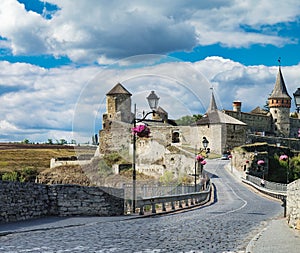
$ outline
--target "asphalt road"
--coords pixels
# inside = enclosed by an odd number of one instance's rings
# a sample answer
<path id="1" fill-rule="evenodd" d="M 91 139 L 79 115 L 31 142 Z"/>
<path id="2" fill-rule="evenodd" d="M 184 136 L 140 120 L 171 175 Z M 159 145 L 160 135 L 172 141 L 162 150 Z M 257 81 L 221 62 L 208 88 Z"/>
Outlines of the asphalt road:
<path id="1" fill-rule="evenodd" d="M 263 226 L 266 221 L 283 213 L 280 203 L 260 196 L 252 192 L 245 186 L 238 182 L 223 167 L 229 161 L 209 160 L 206 166 L 206 170 L 213 175 L 211 181 L 216 185 L 216 201 L 212 205 L 186 212 L 148 218 L 134 219 L 115 217 L 111 219 L 96 217 L 83 221 L 81 225 L 59 228 L 50 228 L 36 229 L 35 231 L 14 233 L 4 236 L 0 236 L 0 252 L 12 253 L 17 252 L 45 252 L 49 253 L 58 252 L 182 252 L 244 252 L 247 245 L 252 238 Z M 77 218 L 78 222 L 83 218 Z"/>

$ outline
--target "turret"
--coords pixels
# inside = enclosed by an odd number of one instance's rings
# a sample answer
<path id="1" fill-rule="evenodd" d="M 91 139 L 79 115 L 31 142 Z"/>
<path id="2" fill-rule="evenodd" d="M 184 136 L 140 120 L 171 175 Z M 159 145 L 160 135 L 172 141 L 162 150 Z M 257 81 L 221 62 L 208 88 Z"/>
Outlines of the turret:
<path id="1" fill-rule="evenodd" d="M 103 117 L 107 120 L 116 120 L 124 122 L 130 123 L 132 119 L 131 108 L 131 98 L 132 94 L 127 91 L 120 83 L 117 83 L 106 95 L 106 113 Z"/>
<path id="2" fill-rule="evenodd" d="M 270 110 L 270 112 L 273 118 L 274 130 L 273 128 L 274 132 L 277 136 L 285 137 L 289 137 L 290 133 L 290 120 L 289 115 L 290 117 L 291 98 L 288 93 L 286 87 L 283 76 L 281 71 L 281 67 L 279 65 L 279 68 L 274 88 L 269 98 L 268 99 L 268 103 Z"/>

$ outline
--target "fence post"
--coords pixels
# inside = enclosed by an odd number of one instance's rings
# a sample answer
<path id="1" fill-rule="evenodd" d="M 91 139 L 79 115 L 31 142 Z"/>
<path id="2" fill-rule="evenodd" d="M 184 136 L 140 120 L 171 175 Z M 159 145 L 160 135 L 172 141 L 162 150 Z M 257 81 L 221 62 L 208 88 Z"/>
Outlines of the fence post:
<path id="1" fill-rule="evenodd" d="M 183 201 L 179 200 L 179 208 L 182 208 L 182 202 Z"/>
<path id="2" fill-rule="evenodd" d="M 151 203 L 152 209 L 152 213 L 156 213 L 156 209 L 155 204 L 153 201 L 154 200 L 150 201 L 153 203 Z"/>
<path id="3" fill-rule="evenodd" d="M 185 202 L 185 206 L 188 207 L 189 206 L 188 199 L 186 199 Z"/>
<path id="4" fill-rule="evenodd" d="M 142 205 L 141 204 L 139 214 L 142 215 L 144 215 L 144 206 Z"/>
<path id="5" fill-rule="evenodd" d="M 171 204 L 172 210 L 176 210 L 175 209 L 174 201 L 171 201 Z"/>

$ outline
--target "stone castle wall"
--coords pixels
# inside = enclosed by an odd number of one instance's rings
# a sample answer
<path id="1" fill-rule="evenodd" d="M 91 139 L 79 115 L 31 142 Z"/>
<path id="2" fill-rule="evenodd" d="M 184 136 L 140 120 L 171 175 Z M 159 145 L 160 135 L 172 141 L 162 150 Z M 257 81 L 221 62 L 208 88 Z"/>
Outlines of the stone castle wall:
<path id="1" fill-rule="evenodd" d="M 247 128 L 252 132 L 271 132 L 273 131 L 272 126 L 272 117 L 271 117 L 267 115 L 254 114 L 248 113 L 241 113 L 241 112 L 225 110 L 225 113 L 232 117 L 233 117 L 247 124 Z"/>
<path id="2" fill-rule="evenodd" d="M 300 229 L 300 179 L 299 179 L 295 181 L 289 184 L 288 183 L 287 192 L 287 213 L 288 221 L 289 225 L 295 228 Z"/>
<path id="3" fill-rule="evenodd" d="M 0 181 L 0 223 L 24 220 L 46 216 L 75 216 L 79 215 L 86 216 L 109 216 L 122 215 L 124 212 L 124 193 L 123 189 L 117 189 L 101 187 L 89 187 L 74 185 L 46 185 L 31 183 L 25 183 L 5 181 Z"/>
<path id="4" fill-rule="evenodd" d="M 130 145 L 132 140 L 132 136 L 131 131 L 132 125 L 130 124 L 119 121 L 112 121 L 109 120 L 105 121 L 105 127 L 101 130 L 99 132 L 100 154 L 103 154 L 113 152 L 119 152 L 123 150 L 129 150 Z"/>

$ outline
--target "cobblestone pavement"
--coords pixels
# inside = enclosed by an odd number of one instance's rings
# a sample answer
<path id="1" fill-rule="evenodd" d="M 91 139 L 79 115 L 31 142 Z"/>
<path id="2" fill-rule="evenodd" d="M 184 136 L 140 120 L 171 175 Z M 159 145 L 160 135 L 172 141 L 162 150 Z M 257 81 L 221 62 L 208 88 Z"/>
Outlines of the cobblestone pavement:
<path id="1" fill-rule="evenodd" d="M 0 236 L 0 252 L 12 253 L 19 252 L 45 252 L 49 253 L 68 252 L 174 252 L 244 252 L 248 243 L 266 224 L 268 220 L 282 214 L 282 208 L 279 202 L 264 198 L 254 193 L 231 177 L 224 168 L 227 161 L 211 160 L 206 165 L 206 170 L 213 174 L 212 182 L 216 185 L 215 203 L 209 206 L 185 212 L 139 219 L 132 219 L 127 216 L 106 218 L 101 217 L 81 218 L 72 218 L 73 222 L 68 219 L 63 221 L 55 220 L 50 224 L 39 224 L 21 229 L 9 228 L 19 232 Z"/>

